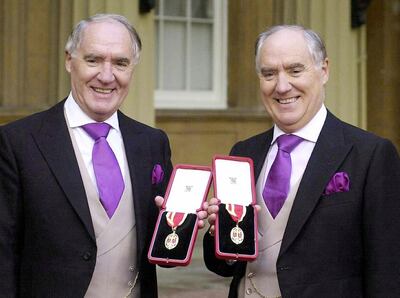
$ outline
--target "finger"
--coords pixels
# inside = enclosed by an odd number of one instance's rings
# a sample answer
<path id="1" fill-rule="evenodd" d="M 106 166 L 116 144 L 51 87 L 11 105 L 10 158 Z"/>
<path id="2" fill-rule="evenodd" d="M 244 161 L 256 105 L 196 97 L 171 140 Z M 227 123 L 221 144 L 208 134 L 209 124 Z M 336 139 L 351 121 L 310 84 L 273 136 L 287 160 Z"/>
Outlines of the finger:
<path id="1" fill-rule="evenodd" d="M 198 220 L 198 221 L 197 225 L 199 229 L 201 229 L 205 227 L 205 223 L 204 220 Z"/>
<path id="2" fill-rule="evenodd" d="M 218 205 L 219 201 L 217 198 L 214 197 L 209 200 L 209 204 L 210 206 L 213 205 Z"/>
<path id="3" fill-rule="evenodd" d="M 203 201 L 202 208 L 203 210 L 207 211 L 207 210 L 209 206 L 208 202 L 206 200 L 204 203 Z"/>
<path id="4" fill-rule="evenodd" d="M 160 196 L 156 196 L 154 200 L 155 200 L 155 203 L 158 208 L 161 208 L 164 202 L 164 198 Z"/>
<path id="5" fill-rule="evenodd" d="M 211 227 L 210 225 L 209 233 L 213 238 L 215 235 L 215 227 L 213 224 Z"/>
<path id="6" fill-rule="evenodd" d="M 216 218 L 216 214 L 212 214 L 208 216 L 208 223 L 211 225 L 209 226 L 213 226 L 215 223 Z"/>
<path id="7" fill-rule="evenodd" d="M 217 213 L 219 211 L 219 207 L 216 205 L 213 205 L 209 206 L 207 211 L 209 215 Z"/>
<path id="8" fill-rule="evenodd" d="M 208 215 L 207 211 L 199 211 L 198 213 L 197 211 L 197 216 L 199 220 L 203 220 L 207 218 L 208 216 Z"/>

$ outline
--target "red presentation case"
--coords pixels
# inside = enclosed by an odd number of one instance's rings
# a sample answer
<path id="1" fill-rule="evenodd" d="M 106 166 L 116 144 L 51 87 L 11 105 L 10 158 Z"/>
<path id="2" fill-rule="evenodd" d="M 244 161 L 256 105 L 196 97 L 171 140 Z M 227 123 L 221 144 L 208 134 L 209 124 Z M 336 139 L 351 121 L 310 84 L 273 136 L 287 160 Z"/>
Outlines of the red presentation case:
<path id="1" fill-rule="evenodd" d="M 215 227 L 215 251 L 216 257 L 221 259 L 251 261 L 255 259 L 258 255 L 257 226 L 257 213 L 254 207 L 256 203 L 256 197 L 253 166 L 253 161 L 249 158 L 232 156 L 216 155 L 213 159 L 213 175 L 214 195 L 219 201 L 219 211 L 216 218 Z"/>
<path id="2" fill-rule="evenodd" d="M 175 166 L 168 185 L 164 199 L 164 203 L 160 211 L 148 253 L 148 258 L 151 263 L 164 265 L 179 266 L 185 266 L 190 263 L 198 231 L 197 218 L 197 211 L 201 208 L 202 204 L 207 198 L 212 178 L 212 172 L 210 167 L 194 165 L 188 165 L 180 164 Z M 172 226 L 176 223 L 179 224 L 175 231 Z"/>

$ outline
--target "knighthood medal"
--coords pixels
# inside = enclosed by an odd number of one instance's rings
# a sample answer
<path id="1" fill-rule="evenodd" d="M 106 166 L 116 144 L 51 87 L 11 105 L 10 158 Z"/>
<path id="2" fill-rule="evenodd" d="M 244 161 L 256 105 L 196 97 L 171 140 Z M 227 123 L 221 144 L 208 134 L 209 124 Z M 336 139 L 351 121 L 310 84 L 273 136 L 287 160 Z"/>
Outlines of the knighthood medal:
<path id="1" fill-rule="evenodd" d="M 174 249 L 178 244 L 179 242 L 179 237 L 176 233 L 176 229 L 184 222 L 187 216 L 187 214 L 186 213 L 178 212 L 173 212 L 169 211 L 166 215 L 166 219 L 168 224 L 172 229 L 172 233 L 169 234 L 166 238 L 164 244 L 167 249 L 170 250 Z"/>
<path id="2" fill-rule="evenodd" d="M 237 225 L 242 221 L 246 214 L 246 207 L 241 205 L 231 204 L 226 204 L 226 209 L 227 211 L 230 215 L 233 221 L 236 222 L 236 226 L 231 230 L 230 235 L 232 242 L 238 245 L 242 243 L 244 239 L 244 233 L 242 229 Z"/>

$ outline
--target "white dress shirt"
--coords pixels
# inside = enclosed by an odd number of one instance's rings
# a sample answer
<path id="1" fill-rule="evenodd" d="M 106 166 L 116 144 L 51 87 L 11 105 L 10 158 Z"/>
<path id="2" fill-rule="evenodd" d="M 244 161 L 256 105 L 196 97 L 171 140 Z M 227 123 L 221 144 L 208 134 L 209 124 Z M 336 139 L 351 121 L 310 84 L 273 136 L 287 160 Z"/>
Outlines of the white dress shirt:
<path id="1" fill-rule="evenodd" d="M 302 177 L 310 157 L 325 121 L 327 113 L 326 107 L 323 104 L 320 109 L 307 125 L 292 134 L 303 138 L 303 141 L 291 152 L 292 170 L 290 181 L 290 187 L 289 194 L 294 191 L 298 192 L 296 187 L 295 191 L 293 186 L 299 182 Z M 269 151 L 267 154 L 263 170 L 260 174 L 263 179 L 263 183 L 259 183 L 258 187 L 258 191 L 262 193 L 263 188 L 273 162 L 277 154 L 278 147 L 276 140 L 280 135 L 285 134 L 278 126 L 274 125 L 273 137 Z"/>
<path id="2" fill-rule="evenodd" d="M 85 165 L 91 179 L 98 192 L 97 185 L 92 162 L 92 151 L 95 141 L 80 127 L 86 124 L 97 122 L 86 115 L 73 98 L 72 93 L 70 93 L 65 103 L 64 107 L 67 123 L 71 129 L 74 136 Z M 117 111 L 111 117 L 103 121 L 111 126 L 109 133 L 107 137 L 107 141 L 112 149 L 116 157 L 121 169 L 125 169 L 124 148 L 123 141 L 118 120 Z M 121 171 L 124 179 L 125 171 Z"/>

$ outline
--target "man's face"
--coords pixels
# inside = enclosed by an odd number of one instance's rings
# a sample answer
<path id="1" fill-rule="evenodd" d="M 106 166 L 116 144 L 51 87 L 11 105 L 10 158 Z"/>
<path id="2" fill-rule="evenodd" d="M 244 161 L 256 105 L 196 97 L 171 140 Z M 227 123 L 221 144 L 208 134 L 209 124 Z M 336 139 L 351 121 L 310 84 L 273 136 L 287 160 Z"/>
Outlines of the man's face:
<path id="1" fill-rule="evenodd" d="M 284 29 L 273 34 L 266 39 L 260 51 L 260 86 L 262 99 L 266 109 L 278 127 L 287 133 L 296 131 L 303 127 L 311 120 L 321 107 L 324 99 L 324 86 L 328 79 L 329 75 L 327 58 L 322 64 L 316 64 L 313 60 L 302 32 L 295 30 Z"/>
<path id="2" fill-rule="evenodd" d="M 71 76 L 71 84 L 72 94 L 77 103 L 85 113 L 93 119 L 100 122 L 105 120 L 118 110 L 129 91 L 129 85 L 133 71 L 133 54 L 132 41 L 129 32 L 122 24 L 112 21 L 106 21 L 98 23 L 92 23 L 87 26 L 82 34 L 81 43 L 73 54 L 66 54 L 66 68 Z"/>

